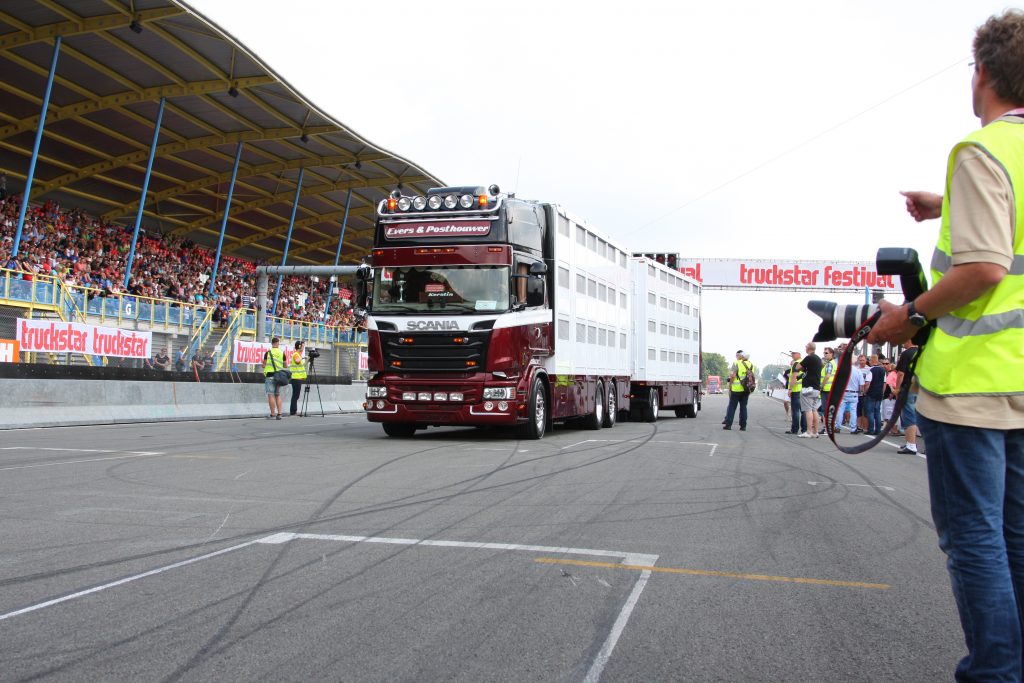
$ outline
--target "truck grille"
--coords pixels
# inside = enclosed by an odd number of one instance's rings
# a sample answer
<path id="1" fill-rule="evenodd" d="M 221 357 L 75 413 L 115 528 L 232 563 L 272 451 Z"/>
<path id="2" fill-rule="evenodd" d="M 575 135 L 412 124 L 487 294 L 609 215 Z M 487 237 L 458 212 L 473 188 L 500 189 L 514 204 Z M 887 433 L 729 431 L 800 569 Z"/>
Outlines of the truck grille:
<path id="1" fill-rule="evenodd" d="M 481 371 L 486 363 L 487 338 L 488 332 L 431 332 L 389 333 L 381 332 L 381 339 L 386 370 L 405 373 L 455 372 L 470 373 Z"/>

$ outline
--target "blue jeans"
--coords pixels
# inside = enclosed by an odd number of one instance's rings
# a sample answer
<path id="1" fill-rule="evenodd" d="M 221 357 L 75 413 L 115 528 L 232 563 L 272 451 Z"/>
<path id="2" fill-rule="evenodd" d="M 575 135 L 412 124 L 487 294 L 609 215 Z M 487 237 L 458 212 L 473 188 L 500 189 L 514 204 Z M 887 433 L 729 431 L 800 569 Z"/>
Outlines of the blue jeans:
<path id="1" fill-rule="evenodd" d="M 1021 681 L 1022 672 L 1021 603 L 1016 596 L 1024 600 L 1024 429 L 1000 430 L 961 426 L 933 421 L 919 414 L 918 423 L 928 447 L 927 460 L 932 515 L 941 549 L 947 556 L 947 565 L 969 655 L 958 664 L 956 680 L 992 680 Z"/>
<path id="2" fill-rule="evenodd" d="M 868 433 L 878 433 L 882 427 L 881 412 L 881 403 L 882 399 L 865 396 L 865 415 L 867 419 L 867 429 Z"/>
<path id="3" fill-rule="evenodd" d="M 739 406 L 739 426 L 744 429 L 747 424 L 747 403 L 749 398 L 749 394 L 745 392 L 736 392 L 730 391 L 729 398 L 729 402 L 724 424 L 731 427 L 734 419 L 737 405 Z"/>
<path id="4" fill-rule="evenodd" d="M 801 433 L 807 430 L 806 416 L 801 409 L 800 398 L 800 392 L 790 393 L 791 411 L 791 432 L 797 433 Z"/>
<path id="5" fill-rule="evenodd" d="M 839 412 L 836 423 L 837 428 L 842 425 L 847 414 L 849 415 L 850 425 L 849 429 L 852 431 L 857 428 L 857 408 L 859 396 L 858 392 L 846 392 L 844 394 L 842 406 Z"/>

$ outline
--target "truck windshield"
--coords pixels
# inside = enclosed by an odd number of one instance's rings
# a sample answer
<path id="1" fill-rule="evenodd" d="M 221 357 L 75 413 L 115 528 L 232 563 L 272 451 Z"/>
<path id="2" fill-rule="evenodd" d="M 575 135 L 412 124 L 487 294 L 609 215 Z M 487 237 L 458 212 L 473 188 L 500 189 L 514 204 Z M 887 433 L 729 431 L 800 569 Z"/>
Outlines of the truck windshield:
<path id="1" fill-rule="evenodd" d="M 413 266 L 375 269 L 372 308 L 375 313 L 441 311 L 452 313 L 507 310 L 509 306 L 509 266 Z"/>

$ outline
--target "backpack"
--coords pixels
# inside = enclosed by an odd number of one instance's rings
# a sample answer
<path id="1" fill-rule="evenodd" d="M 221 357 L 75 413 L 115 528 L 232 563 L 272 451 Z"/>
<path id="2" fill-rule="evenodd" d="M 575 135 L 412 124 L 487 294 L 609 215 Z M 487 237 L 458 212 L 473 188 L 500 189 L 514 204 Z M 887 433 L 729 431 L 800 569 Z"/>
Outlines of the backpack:
<path id="1" fill-rule="evenodd" d="M 756 378 L 752 364 L 748 363 L 746 364 L 747 370 L 747 374 L 743 377 L 742 382 L 743 389 L 748 393 L 753 393 L 756 389 Z"/>

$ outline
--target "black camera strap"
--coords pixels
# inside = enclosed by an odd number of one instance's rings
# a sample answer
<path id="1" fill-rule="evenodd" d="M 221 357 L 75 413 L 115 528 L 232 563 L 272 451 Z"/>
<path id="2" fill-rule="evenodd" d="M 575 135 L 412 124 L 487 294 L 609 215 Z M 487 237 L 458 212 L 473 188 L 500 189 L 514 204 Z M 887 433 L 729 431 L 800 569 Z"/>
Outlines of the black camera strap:
<path id="1" fill-rule="evenodd" d="M 877 311 L 858 328 L 846 346 L 839 360 L 833 383 L 825 409 L 825 426 L 827 434 L 839 451 L 848 454 L 858 454 L 868 451 L 882 441 L 894 427 L 909 396 L 917 361 L 920 356 L 920 351 L 914 355 L 904 376 L 892 414 L 878 434 L 870 440 L 854 446 L 841 446 L 836 441 L 836 420 L 842 408 L 844 396 L 853 368 L 852 361 L 853 349 L 870 334 L 873 327 L 881 316 L 881 312 Z M 856 414 L 852 417 L 856 425 Z"/>

